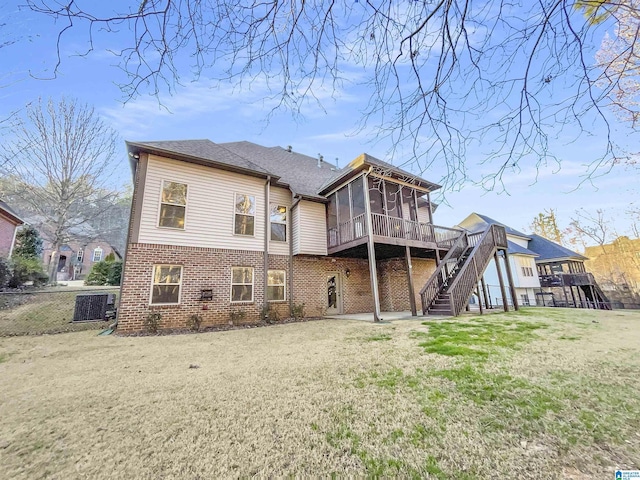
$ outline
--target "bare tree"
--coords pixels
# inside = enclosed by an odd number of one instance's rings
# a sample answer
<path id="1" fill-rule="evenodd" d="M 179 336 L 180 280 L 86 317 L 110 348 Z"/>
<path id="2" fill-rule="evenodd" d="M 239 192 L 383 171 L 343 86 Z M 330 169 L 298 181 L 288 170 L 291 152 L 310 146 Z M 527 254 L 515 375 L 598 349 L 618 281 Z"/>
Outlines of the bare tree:
<path id="1" fill-rule="evenodd" d="M 640 86 L 638 74 L 640 67 L 640 50 L 636 48 L 637 39 L 640 32 L 640 0 L 628 0 L 610 10 L 617 20 L 613 35 L 606 34 L 596 55 L 597 62 L 602 71 L 602 76 L 598 83 L 608 88 L 608 97 L 614 110 L 620 118 L 631 123 L 634 129 L 639 125 L 640 115 Z"/>
<path id="2" fill-rule="evenodd" d="M 372 1 L 336 0 L 277 1 L 209 0 L 132 0 L 128 8 L 114 12 L 100 3 L 53 0 L 25 0 L 32 10 L 52 17 L 61 25 L 57 41 L 58 65 L 62 62 L 61 50 L 69 30 L 86 29 L 87 50 L 79 53 L 88 55 L 100 35 L 111 35 L 127 42 L 115 52 L 128 79 L 121 87 L 127 99 L 148 92 L 158 95 L 175 90 L 184 76 L 190 79 L 204 77 L 233 82 L 240 89 L 257 82 L 268 86 L 277 107 L 298 112 L 304 103 L 325 96 L 327 90 L 338 96 L 342 83 L 356 76 L 369 87 L 370 99 L 360 127 L 375 126 L 378 139 L 386 135 L 394 146 L 410 147 L 412 161 L 422 173 L 438 162 L 446 165 L 445 187 L 465 180 L 467 172 L 465 164 L 469 148 L 484 159 L 487 174 L 480 182 L 487 188 L 500 187 L 503 175 L 526 166 L 561 165 L 549 148 L 549 139 L 561 135 L 595 134 L 602 147 L 587 162 L 586 177 L 609 170 L 616 164 L 629 160 L 612 139 L 607 106 L 617 85 L 617 79 L 601 72 L 608 68 L 593 59 L 602 31 L 619 23 L 623 11 L 637 11 L 635 0 L 625 0 L 619 3 L 597 0 L 542 0 L 519 3 L 497 0 L 473 3 L 469 0 Z"/>
<path id="3" fill-rule="evenodd" d="M 640 239 L 640 207 L 636 206 L 632 204 L 627 210 L 626 212 L 630 221 L 630 231 L 631 235 L 635 237 L 636 239 Z"/>
<path id="4" fill-rule="evenodd" d="M 585 248 L 587 243 L 593 243 L 602 246 L 609 242 L 615 233 L 611 225 L 610 219 L 606 217 L 604 210 L 600 209 L 596 210 L 595 214 L 583 209 L 575 211 L 575 216 L 571 217 L 570 227 L 575 233 L 577 237 Z"/>
<path id="5" fill-rule="evenodd" d="M 550 209 L 546 209 L 535 217 L 530 226 L 532 232 L 559 244 L 564 244 L 564 237 L 563 233 L 558 226 L 555 209 L 551 208 Z"/>
<path id="6" fill-rule="evenodd" d="M 92 108 L 69 99 L 63 99 L 58 102 L 50 100 L 46 103 L 40 101 L 29 106 L 24 116 L 17 119 L 13 129 L 13 137 L 0 151 L 9 168 L 13 193 L 22 199 L 22 204 L 34 217 L 41 228 L 41 234 L 52 243 L 53 252 L 50 264 L 50 280 L 55 281 L 57 260 L 61 246 L 70 239 L 73 229 L 86 225 L 95 216 L 102 214 L 100 205 L 109 205 L 117 194 L 110 182 L 110 175 L 115 172 L 116 133 L 99 119 Z"/>

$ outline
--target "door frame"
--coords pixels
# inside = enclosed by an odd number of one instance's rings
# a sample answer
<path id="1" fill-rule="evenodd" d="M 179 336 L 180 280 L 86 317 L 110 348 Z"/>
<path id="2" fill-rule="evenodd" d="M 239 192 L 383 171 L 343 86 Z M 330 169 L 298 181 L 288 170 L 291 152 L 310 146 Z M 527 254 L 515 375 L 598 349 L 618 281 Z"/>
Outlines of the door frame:
<path id="1" fill-rule="evenodd" d="M 326 302 L 325 308 L 328 315 L 339 315 L 343 314 L 344 310 L 343 305 L 343 282 L 342 273 L 338 271 L 331 271 L 326 273 L 325 278 L 325 286 L 324 295 Z M 328 302 L 328 279 L 331 277 L 335 277 L 336 281 L 336 309 L 329 309 Z"/>

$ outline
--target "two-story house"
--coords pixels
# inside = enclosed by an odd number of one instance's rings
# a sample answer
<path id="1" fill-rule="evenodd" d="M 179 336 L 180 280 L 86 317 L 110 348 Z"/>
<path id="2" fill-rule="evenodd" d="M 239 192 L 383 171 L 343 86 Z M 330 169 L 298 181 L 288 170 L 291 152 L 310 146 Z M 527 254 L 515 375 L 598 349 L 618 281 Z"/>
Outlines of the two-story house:
<path id="1" fill-rule="evenodd" d="M 537 253 L 536 263 L 541 287 L 539 303 L 546 305 L 563 306 L 579 308 L 611 309 L 611 303 L 598 284 L 592 273 L 588 272 L 585 266 L 585 262 L 588 258 L 536 234 L 532 234 L 529 248 Z"/>
<path id="2" fill-rule="evenodd" d="M 217 144 L 207 140 L 126 142 L 134 177 L 134 191 L 117 327 L 124 332 L 142 330 L 145 317 L 151 313 L 162 314 L 161 328 L 182 328 L 193 315 L 202 315 L 204 325 L 226 325 L 233 315 L 247 322 L 259 322 L 266 306 L 287 317 L 292 306 L 304 304 L 307 316 L 363 312 L 372 312 L 378 321 L 382 311 L 417 311 L 420 304 L 424 313 L 456 314 L 463 308 L 493 252 L 507 247 L 503 229 L 497 227 L 475 234 L 433 225 L 430 194 L 440 186 L 363 153 L 342 170 L 331 164 L 281 147 L 265 147 L 247 142 Z"/>
<path id="3" fill-rule="evenodd" d="M 584 263 L 587 258 L 569 249 L 536 234 L 526 234 L 505 225 L 485 215 L 473 213 L 460 223 L 459 227 L 471 232 L 484 230 L 489 225 L 500 225 L 505 228 L 509 248 L 493 260 L 487 269 L 483 280 L 489 293 L 489 300 L 494 299 L 499 303 L 500 298 L 496 298 L 495 292 L 499 292 L 499 272 L 497 266 L 503 269 L 507 264 L 514 273 L 512 277 L 516 301 L 523 305 L 555 306 L 568 307 L 609 309 L 610 303 L 596 282 L 592 274 L 586 271 Z"/>
<path id="4" fill-rule="evenodd" d="M 490 225 L 496 224 L 504 227 L 506 232 L 508 247 L 507 251 L 510 270 L 513 274 L 512 277 L 517 303 L 527 306 L 536 304 L 536 292 L 539 291 L 540 286 L 535 263 L 538 254 L 528 248 L 531 236 L 503 224 L 485 215 L 473 212 L 457 226 L 471 232 L 483 231 Z M 492 306 L 502 304 L 498 267 L 504 272 L 506 259 L 503 255 L 496 260 L 492 260 L 484 275 L 487 297 Z M 507 298 L 508 303 L 513 304 L 513 298 Z"/>

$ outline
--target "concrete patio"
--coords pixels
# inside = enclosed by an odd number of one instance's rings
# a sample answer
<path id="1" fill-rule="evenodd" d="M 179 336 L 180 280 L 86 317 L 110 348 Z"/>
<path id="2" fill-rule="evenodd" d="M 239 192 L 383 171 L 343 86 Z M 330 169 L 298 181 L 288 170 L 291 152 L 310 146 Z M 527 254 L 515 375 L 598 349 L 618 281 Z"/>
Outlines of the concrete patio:
<path id="1" fill-rule="evenodd" d="M 421 312 L 416 316 L 412 316 L 410 311 L 405 311 L 403 312 L 381 312 L 380 316 L 383 323 L 388 323 L 396 321 L 402 321 L 411 320 L 419 322 L 422 321 L 446 318 L 448 317 L 430 315 L 430 316 L 421 315 Z M 345 314 L 337 315 L 328 315 L 324 318 L 344 320 L 356 320 L 374 323 L 373 314 L 372 312 L 368 312 L 364 313 Z"/>

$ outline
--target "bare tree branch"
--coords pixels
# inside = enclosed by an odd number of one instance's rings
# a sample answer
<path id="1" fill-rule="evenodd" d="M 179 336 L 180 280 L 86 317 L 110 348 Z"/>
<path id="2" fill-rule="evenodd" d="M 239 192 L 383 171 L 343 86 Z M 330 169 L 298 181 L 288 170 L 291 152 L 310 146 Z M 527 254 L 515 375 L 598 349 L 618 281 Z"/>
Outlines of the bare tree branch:
<path id="1" fill-rule="evenodd" d="M 126 45 L 115 52 L 128 79 L 121 87 L 127 99 L 149 92 L 156 95 L 175 91 L 183 77 L 196 80 L 202 75 L 249 89 L 256 81 L 268 86 L 277 109 L 287 109 L 297 115 L 309 99 L 321 106 L 327 90 L 338 96 L 343 83 L 356 76 L 368 87 L 370 97 L 359 128 L 374 126 L 376 138 L 389 138 L 395 147 L 411 150 L 409 161 L 422 173 L 438 165 L 446 165 L 445 188 L 467 179 L 466 165 L 469 149 L 483 160 L 486 172 L 480 183 L 487 189 L 502 188 L 504 175 L 527 166 L 561 165 L 561 160 L 550 151 L 549 140 L 564 135 L 594 135 L 601 140 L 601 150 L 585 161 L 585 182 L 629 158 L 613 141 L 608 108 L 622 77 L 613 67 L 620 61 L 619 56 L 608 64 L 593 59 L 602 31 L 612 26 L 622 27 L 623 11 L 637 13 L 637 0 L 614 2 L 595 0 L 538 0 L 522 5 L 500 0 L 473 3 L 469 0 L 372 1 L 322 0 L 291 1 L 263 0 L 258 2 L 219 0 L 133 0 L 128 10 L 105 15 L 103 4 L 81 4 L 73 0 L 26 0 L 32 10 L 61 21 L 57 43 L 58 67 L 62 61 L 61 46 L 70 30 L 85 29 L 89 52 L 94 49 L 94 36 L 107 34 Z M 634 76 L 627 61 L 622 70 Z"/>
<path id="2" fill-rule="evenodd" d="M 78 103 L 74 100 L 62 99 L 57 103 L 50 99 L 46 104 L 41 101 L 28 107 L 24 116 L 16 118 L 13 127 L 13 140 L 1 147 L 0 156 L 4 161 L 12 178 L 14 193 L 22 199 L 22 204 L 34 217 L 44 236 L 52 243 L 55 256 L 63 244 L 71 239 L 74 228 L 86 226 L 92 218 L 102 215 L 105 209 L 110 207 L 117 194 L 110 184 L 110 177 L 115 171 L 117 134 L 99 119 L 92 108 Z M 55 267 L 51 273 L 51 281 L 55 280 Z M 51 264 L 56 265 L 56 259 L 52 257 Z"/>

